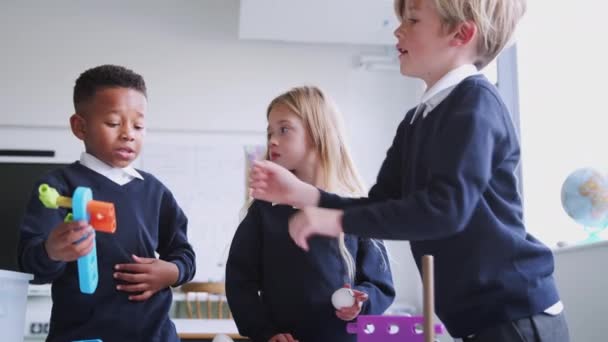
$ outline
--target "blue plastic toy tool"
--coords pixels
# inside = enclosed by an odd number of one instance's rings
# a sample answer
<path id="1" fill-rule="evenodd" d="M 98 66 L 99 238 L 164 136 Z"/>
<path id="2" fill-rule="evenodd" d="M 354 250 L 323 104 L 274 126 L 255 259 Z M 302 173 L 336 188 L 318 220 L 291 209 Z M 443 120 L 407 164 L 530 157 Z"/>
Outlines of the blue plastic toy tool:
<path id="1" fill-rule="evenodd" d="M 92 250 L 87 254 L 77 259 L 79 282 L 80 289 L 82 293 L 91 294 L 95 292 L 98 284 L 98 270 L 97 261 L 96 242 L 94 241 Z M 89 222 L 90 220 L 87 210 L 87 203 L 92 200 L 92 192 L 89 188 L 79 187 L 74 191 L 72 201 L 73 219 L 76 221 L 84 221 Z"/>
<path id="2" fill-rule="evenodd" d="M 72 198 L 60 196 L 56 190 L 46 184 L 42 184 L 39 188 L 39 197 L 44 206 L 48 208 L 56 209 L 60 207 L 65 208 L 72 208 L 72 219 L 76 221 L 86 221 L 96 230 L 109 233 L 114 233 L 116 229 L 115 209 L 113 203 L 98 201 L 93 201 L 91 189 L 84 187 L 77 187 L 73 194 Z M 87 254 L 77 259 L 80 292 L 87 294 L 93 294 L 97 287 L 99 278 L 98 273 L 96 244 L 94 240 L 92 250 Z M 85 237 L 73 243 L 80 243 Z"/>

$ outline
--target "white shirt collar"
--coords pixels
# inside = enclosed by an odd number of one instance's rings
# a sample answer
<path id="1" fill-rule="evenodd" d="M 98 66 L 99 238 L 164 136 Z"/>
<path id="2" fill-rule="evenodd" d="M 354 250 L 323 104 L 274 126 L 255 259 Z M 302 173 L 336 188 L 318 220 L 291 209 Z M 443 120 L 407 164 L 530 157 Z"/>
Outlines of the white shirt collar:
<path id="1" fill-rule="evenodd" d="M 475 66 L 471 64 L 466 64 L 453 69 L 447 73 L 430 88 L 426 90 L 422 96 L 419 106 L 425 105 L 422 117 L 425 118 L 430 111 L 431 111 L 445 99 L 458 84 L 468 77 L 478 74 L 479 72 Z M 411 124 L 414 120 L 418 115 L 417 114 L 412 117 Z"/>
<path id="2" fill-rule="evenodd" d="M 134 168 L 130 166 L 123 168 L 119 168 L 113 167 L 103 162 L 94 156 L 86 152 L 82 152 L 80 159 L 80 163 L 84 166 L 104 176 L 114 182 L 120 185 L 126 184 L 135 178 L 143 180 L 143 176 Z"/>

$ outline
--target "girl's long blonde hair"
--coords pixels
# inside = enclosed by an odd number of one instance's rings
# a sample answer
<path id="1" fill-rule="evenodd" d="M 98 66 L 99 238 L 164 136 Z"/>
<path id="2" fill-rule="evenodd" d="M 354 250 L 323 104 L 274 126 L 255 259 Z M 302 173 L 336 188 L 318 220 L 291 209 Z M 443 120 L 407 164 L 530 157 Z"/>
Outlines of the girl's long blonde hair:
<path id="1" fill-rule="evenodd" d="M 301 119 L 310 136 L 319 158 L 321 179 L 314 185 L 327 191 L 339 194 L 343 196 L 366 196 L 366 190 L 352 160 L 345 138 L 341 116 L 335 105 L 317 86 L 302 86 L 293 88 L 275 98 L 269 105 L 267 111 L 267 119 L 274 106 L 281 104 L 286 106 Z M 338 238 L 339 250 L 345 264 L 350 282 L 354 281 L 356 269 L 355 261 L 345 245 L 344 233 Z"/>

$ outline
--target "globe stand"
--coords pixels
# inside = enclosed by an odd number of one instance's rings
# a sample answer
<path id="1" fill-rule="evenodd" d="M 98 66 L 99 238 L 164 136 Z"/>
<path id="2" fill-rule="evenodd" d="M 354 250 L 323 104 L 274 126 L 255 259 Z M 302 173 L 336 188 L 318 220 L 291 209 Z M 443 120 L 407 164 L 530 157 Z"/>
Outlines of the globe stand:
<path id="1" fill-rule="evenodd" d="M 603 231 L 604 227 L 599 228 L 593 227 L 584 227 L 584 231 L 588 233 L 588 237 L 584 240 L 580 241 L 579 244 L 588 244 L 603 241 L 603 238 L 598 235 Z"/>

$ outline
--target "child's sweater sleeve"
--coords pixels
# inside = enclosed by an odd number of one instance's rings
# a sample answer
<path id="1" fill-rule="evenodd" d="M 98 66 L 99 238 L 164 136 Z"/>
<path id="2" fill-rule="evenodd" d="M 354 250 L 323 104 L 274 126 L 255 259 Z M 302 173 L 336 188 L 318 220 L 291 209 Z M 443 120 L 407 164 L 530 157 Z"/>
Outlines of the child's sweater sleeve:
<path id="1" fill-rule="evenodd" d="M 395 291 L 390 267 L 386 249 L 382 241 L 377 240 L 373 241 L 369 239 L 362 238 L 358 238 L 358 249 L 356 257 L 357 270 L 354 289 L 364 292 L 368 294 L 368 299 L 363 305 L 361 314 L 372 315 L 378 315 L 383 313 L 392 303 L 395 297 Z"/>
<path id="2" fill-rule="evenodd" d="M 231 245 L 226 268 L 226 293 L 230 308 L 241 335 L 250 337 L 254 341 L 267 341 L 278 332 L 270 319 L 264 304 L 261 300 L 259 293 L 262 286 L 262 229 L 256 201 L 254 201 L 246 216 L 238 227 Z"/>
<path id="3" fill-rule="evenodd" d="M 63 209 L 49 209 L 44 207 L 38 197 L 38 186 L 42 183 L 47 183 L 62 193 L 63 188 L 59 182 L 54 182 L 50 180 L 36 183 L 29 200 L 20 229 L 20 233 L 18 245 L 18 263 L 21 270 L 34 275 L 32 283 L 39 284 L 50 283 L 62 274 L 66 266 L 66 262 L 55 261 L 51 260 L 48 255 L 45 247 L 45 243 L 50 233 L 58 224 L 62 222 L 67 211 Z"/>
<path id="4" fill-rule="evenodd" d="M 507 129 L 508 114 L 495 95 L 488 90 L 464 92 L 462 102 L 468 105 L 456 108 L 448 115 L 440 130 L 430 143 L 432 144 L 428 150 L 428 179 L 424 187 L 399 199 L 391 199 L 373 203 L 369 205 L 352 207 L 345 210 L 343 218 L 343 227 L 345 232 L 363 237 L 371 237 L 383 239 L 415 240 L 427 240 L 444 238 L 455 234 L 463 230 L 473 215 L 491 179 L 495 166 L 510 158 L 518 158 L 511 142 L 504 142 L 509 139 Z M 404 158 L 401 156 L 388 156 L 392 158 Z M 331 196 L 335 202 L 341 202 L 335 197 Z M 403 175 L 394 179 L 401 179 L 407 175 Z"/>
<path id="5" fill-rule="evenodd" d="M 160 217 L 160 232 L 157 251 L 161 260 L 172 262 L 177 265 L 179 272 L 178 281 L 172 286 L 179 286 L 191 280 L 194 276 L 196 267 L 194 250 L 188 241 L 187 234 L 188 219 L 177 203 L 171 192 L 167 190 L 163 194 Z"/>

